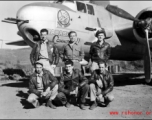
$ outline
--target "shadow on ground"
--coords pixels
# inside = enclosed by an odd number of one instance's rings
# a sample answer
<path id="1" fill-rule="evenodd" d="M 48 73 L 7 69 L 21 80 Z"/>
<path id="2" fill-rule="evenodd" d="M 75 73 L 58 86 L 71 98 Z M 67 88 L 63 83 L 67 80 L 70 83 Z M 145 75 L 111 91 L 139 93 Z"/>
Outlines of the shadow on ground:
<path id="1" fill-rule="evenodd" d="M 28 101 L 27 103 L 27 99 L 29 95 L 28 91 L 27 93 L 24 93 L 24 92 L 20 90 L 19 92 L 18 90 L 18 94 L 17 92 L 16 96 L 21 97 L 20 103 L 22 104 L 24 110 L 25 109 L 33 109 L 33 107 Z"/>
<path id="2" fill-rule="evenodd" d="M 34 109 L 33 105 L 28 102 L 27 103 L 27 99 L 29 95 L 28 91 L 27 93 L 24 93 L 24 92 L 20 90 L 21 91 L 17 91 L 19 92 L 15 95 L 21 98 L 20 101 L 21 105 L 22 103 L 23 109 Z M 53 102 L 54 105 L 58 107 L 63 106 L 64 106 L 59 100 L 55 98 L 55 100 Z M 75 106 L 79 107 L 78 103 L 77 105 L 77 100 L 74 96 L 72 97 L 71 98 L 71 102 L 69 102 Z M 43 103 L 41 100 L 41 103 L 39 99 L 39 101 L 41 106 L 46 106 L 47 100 L 43 100 Z M 90 106 L 90 100 L 88 99 L 86 99 L 86 105 L 89 106 Z"/>
<path id="3" fill-rule="evenodd" d="M 114 82 L 114 86 L 120 86 L 131 85 L 146 84 L 145 81 L 144 73 L 122 73 L 120 74 L 113 74 Z M 15 87 L 24 88 L 28 88 L 28 85 L 29 79 L 20 79 L 19 81 L 10 83 L 6 83 L 1 86 Z M 151 82 L 150 84 L 147 84 L 151 86 L 152 84 Z M 59 80 L 59 77 L 56 78 Z M 87 77 L 88 79 L 90 78 L 88 77 Z"/>
<path id="4" fill-rule="evenodd" d="M 123 73 L 121 74 L 115 74 L 113 75 L 114 81 L 114 86 L 120 86 L 131 85 L 146 84 L 145 82 L 145 78 L 143 73 Z"/>
<path id="5" fill-rule="evenodd" d="M 121 86 L 132 85 L 145 84 L 144 74 L 142 73 L 124 73 L 120 74 L 115 74 L 113 75 L 114 81 L 114 86 Z M 27 100 L 29 93 L 27 92 L 28 93 L 24 93 L 24 92 L 20 90 L 16 95 L 17 96 L 21 98 L 20 101 L 21 105 L 22 103 L 23 109 L 33 109 L 33 107 L 29 102 L 28 104 Z M 1 86 L 4 86 L 10 87 L 23 88 L 27 88 L 28 90 L 28 85 L 29 79 L 20 79 L 19 81 L 15 82 L 14 81 L 11 83 L 6 83 Z M 76 103 L 75 99 L 74 101 L 73 99 L 73 103 L 76 107 L 77 106 Z M 56 106 L 61 106 L 60 104 L 56 104 Z M 88 103 L 87 101 L 88 105 L 90 105 L 89 100 Z"/>
<path id="6" fill-rule="evenodd" d="M 30 79 L 21 79 L 18 81 L 13 81 L 12 79 L 12 83 L 7 83 L 0 85 L 3 86 L 11 87 L 24 88 L 28 88 L 29 80 Z M 9 80 L 9 82 L 10 82 L 10 81 Z"/>

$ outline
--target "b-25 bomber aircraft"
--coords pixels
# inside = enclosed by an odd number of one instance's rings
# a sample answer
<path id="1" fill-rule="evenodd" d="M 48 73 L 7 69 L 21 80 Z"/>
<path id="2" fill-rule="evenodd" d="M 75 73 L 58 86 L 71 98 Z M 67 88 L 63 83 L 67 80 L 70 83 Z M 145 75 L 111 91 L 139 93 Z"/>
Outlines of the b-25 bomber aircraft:
<path id="1" fill-rule="evenodd" d="M 34 38 L 36 35 L 39 40 L 40 38 L 40 30 L 44 28 L 48 29 L 49 31 L 48 39 L 55 42 L 55 43 L 60 51 L 63 45 L 69 41 L 68 32 L 72 30 L 77 32 L 78 36 L 78 40 L 83 46 L 85 53 L 85 59 L 87 60 L 89 59 L 88 55 L 90 46 L 95 39 L 94 32 L 100 28 L 105 28 L 106 32 L 106 40 L 111 46 L 111 53 L 110 60 L 123 60 L 127 61 L 142 60 L 144 61 L 145 81 L 150 84 L 151 80 L 151 63 L 152 31 L 152 7 L 146 8 L 142 10 L 138 13 L 136 17 L 134 17 L 130 14 L 123 10 L 115 6 L 111 5 L 109 1 L 95 1 L 91 0 L 88 2 L 84 1 L 62 0 L 58 0 L 56 1 L 50 1 L 49 3 L 45 2 L 37 2 L 26 5 L 19 9 L 17 13 L 16 18 L 7 18 L 2 21 L 8 23 L 17 24 L 19 31 L 17 32 L 25 41 L 18 41 L 9 43 L 7 44 L 14 45 L 19 45 L 21 46 L 28 45 L 32 48 L 37 41 Z M 117 19 L 112 19 L 112 14 L 120 17 L 121 18 L 127 19 L 128 23 L 121 24 L 115 28 L 113 27 L 113 23 L 117 22 Z"/>

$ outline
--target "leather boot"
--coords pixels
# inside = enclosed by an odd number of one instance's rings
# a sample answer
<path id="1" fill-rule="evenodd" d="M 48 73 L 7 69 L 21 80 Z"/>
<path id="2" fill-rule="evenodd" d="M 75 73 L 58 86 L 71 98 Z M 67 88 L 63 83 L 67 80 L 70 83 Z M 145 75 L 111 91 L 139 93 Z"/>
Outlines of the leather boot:
<path id="1" fill-rule="evenodd" d="M 56 108 L 55 104 L 54 106 L 51 100 L 48 100 L 47 104 L 45 105 L 48 106 L 51 108 L 56 109 Z"/>
<path id="2" fill-rule="evenodd" d="M 87 105 L 86 107 L 82 102 L 80 105 L 80 107 L 82 110 L 86 110 L 87 109 Z"/>
<path id="3" fill-rule="evenodd" d="M 97 106 L 97 102 L 95 100 L 90 107 L 89 109 L 92 110 L 96 108 Z"/>
<path id="4" fill-rule="evenodd" d="M 65 107 L 70 108 L 71 105 L 68 101 L 65 105 Z"/>
<path id="5" fill-rule="evenodd" d="M 34 100 L 32 104 L 34 108 L 38 108 L 40 105 L 39 101 L 37 100 L 35 100 L 35 102 Z"/>
<path id="6" fill-rule="evenodd" d="M 111 105 L 109 103 L 111 102 L 107 99 L 105 99 L 105 103 L 104 101 L 105 105 L 105 107 L 109 107 Z"/>

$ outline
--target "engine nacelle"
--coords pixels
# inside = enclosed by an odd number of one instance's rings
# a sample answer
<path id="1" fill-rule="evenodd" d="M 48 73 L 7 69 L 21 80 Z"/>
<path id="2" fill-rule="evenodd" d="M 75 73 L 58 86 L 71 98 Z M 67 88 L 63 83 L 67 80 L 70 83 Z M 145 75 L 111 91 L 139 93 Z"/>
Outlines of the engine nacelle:
<path id="1" fill-rule="evenodd" d="M 146 42 L 146 37 L 144 29 L 145 29 L 145 26 L 139 26 L 136 21 L 135 23 L 134 21 L 133 26 L 133 32 L 136 38 L 140 43 L 145 44 Z M 152 7 L 151 7 L 144 9 L 140 12 L 138 13 L 136 17 L 137 19 L 145 21 L 146 20 L 152 19 Z M 152 34 L 150 31 L 149 35 L 149 39 L 151 39 L 152 38 Z M 151 27 L 150 29 L 152 29 Z"/>

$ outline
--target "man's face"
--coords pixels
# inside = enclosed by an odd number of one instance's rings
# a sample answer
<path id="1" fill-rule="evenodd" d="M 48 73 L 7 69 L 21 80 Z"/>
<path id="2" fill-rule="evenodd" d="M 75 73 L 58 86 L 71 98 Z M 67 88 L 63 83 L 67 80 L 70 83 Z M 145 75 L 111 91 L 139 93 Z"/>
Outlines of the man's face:
<path id="1" fill-rule="evenodd" d="M 48 36 L 47 32 L 41 32 L 41 39 L 42 41 L 46 41 L 47 39 L 47 34 Z"/>
<path id="2" fill-rule="evenodd" d="M 77 37 L 76 33 L 71 33 L 69 37 L 70 39 L 71 44 L 72 43 L 76 41 Z"/>
<path id="3" fill-rule="evenodd" d="M 106 68 L 104 63 L 100 63 L 102 64 L 99 64 L 100 73 L 103 73 L 104 75 Z"/>
<path id="4" fill-rule="evenodd" d="M 73 66 L 70 64 L 66 65 L 65 64 L 65 68 L 67 72 L 68 73 L 72 73 L 73 69 Z"/>
<path id="5" fill-rule="evenodd" d="M 100 42 L 104 40 L 105 36 L 104 33 L 100 33 L 99 35 L 98 33 L 98 41 L 100 41 Z"/>
<path id="6" fill-rule="evenodd" d="M 40 74 L 41 73 L 43 68 L 42 65 L 38 64 L 36 64 L 35 69 L 36 73 Z"/>

